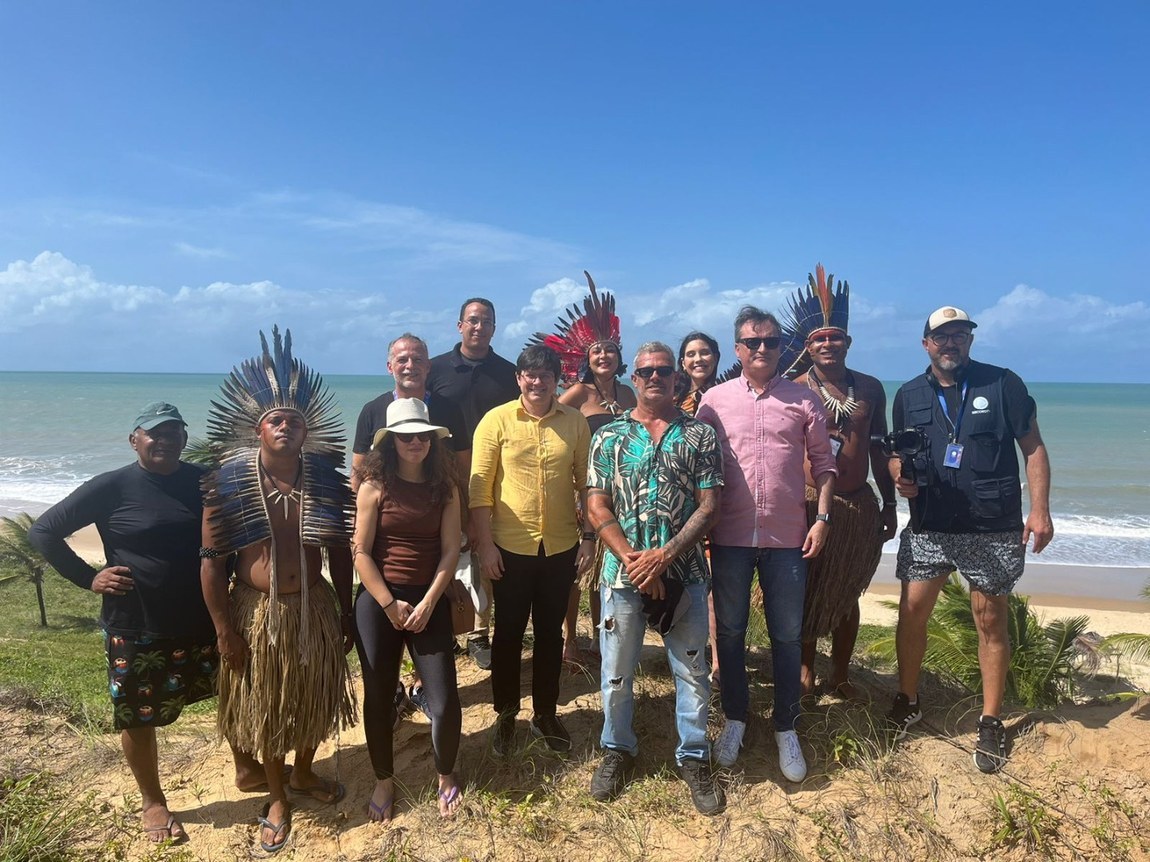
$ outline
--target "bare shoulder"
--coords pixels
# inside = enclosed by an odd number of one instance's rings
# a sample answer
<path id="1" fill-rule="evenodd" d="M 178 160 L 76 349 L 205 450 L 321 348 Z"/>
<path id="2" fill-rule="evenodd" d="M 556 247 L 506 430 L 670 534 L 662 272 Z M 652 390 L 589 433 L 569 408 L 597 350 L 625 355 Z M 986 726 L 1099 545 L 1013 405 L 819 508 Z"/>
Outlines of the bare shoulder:
<path id="1" fill-rule="evenodd" d="M 574 407 L 579 409 L 587 400 L 589 387 L 578 381 L 560 395 L 558 400 L 562 404 Z"/>
<path id="2" fill-rule="evenodd" d="M 850 369 L 855 381 L 855 387 L 857 396 L 865 400 L 873 401 L 880 397 L 885 400 L 885 390 L 881 382 L 876 378 L 872 376 L 858 371 L 854 369 Z"/>

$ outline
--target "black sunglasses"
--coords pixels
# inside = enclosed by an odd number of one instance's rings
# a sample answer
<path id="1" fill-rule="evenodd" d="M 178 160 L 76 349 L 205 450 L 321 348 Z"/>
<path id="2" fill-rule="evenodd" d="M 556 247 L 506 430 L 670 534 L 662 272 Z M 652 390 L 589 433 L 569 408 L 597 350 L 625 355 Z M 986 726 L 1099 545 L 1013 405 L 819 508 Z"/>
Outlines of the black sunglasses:
<path id="1" fill-rule="evenodd" d="M 781 336 L 771 336 L 769 337 L 751 337 L 736 339 L 737 343 L 742 345 L 752 352 L 757 351 L 761 346 L 765 346 L 769 350 L 774 350 L 779 348 L 781 343 Z"/>
<path id="2" fill-rule="evenodd" d="M 432 432 L 424 431 L 425 432 L 409 433 L 393 432 L 398 441 L 406 444 L 412 442 L 415 438 L 422 442 L 430 442 L 433 435 Z"/>
<path id="3" fill-rule="evenodd" d="M 663 378 L 671 376 L 675 372 L 674 366 L 664 365 L 658 366 L 651 366 L 636 368 L 634 373 L 641 378 L 645 380 L 650 379 L 653 375 L 657 375 Z"/>

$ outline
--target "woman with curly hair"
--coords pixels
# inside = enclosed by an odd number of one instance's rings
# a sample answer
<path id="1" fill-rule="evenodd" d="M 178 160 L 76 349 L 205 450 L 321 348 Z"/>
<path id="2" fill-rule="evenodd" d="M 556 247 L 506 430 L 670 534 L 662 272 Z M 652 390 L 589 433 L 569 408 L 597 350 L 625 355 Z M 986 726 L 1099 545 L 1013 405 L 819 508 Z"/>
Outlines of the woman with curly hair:
<path id="1" fill-rule="evenodd" d="M 387 408 L 387 425 L 375 433 L 372 449 L 362 465 L 362 481 L 357 494 L 353 550 L 362 585 L 356 600 L 357 648 L 364 674 L 364 724 L 369 752 L 377 782 L 368 805 L 369 819 L 385 823 L 392 820 L 395 795 L 393 764 L 394 698 L 403 650 L 406 645 L 422 682 L 431 717 L 433 751 L 438 777 L 438 804 L 441 817 L 451 817 L 460 806 L 462 789 L 453 772 L 461 735 L 461 707 L 457 689 L 451 609 L 444 593 L 454 575 L 460 550 L 460 507 L 454 456 L 444 443 L 448 429 L 429 424 L 426 406 L 420 399 L 395 399 Z"/>

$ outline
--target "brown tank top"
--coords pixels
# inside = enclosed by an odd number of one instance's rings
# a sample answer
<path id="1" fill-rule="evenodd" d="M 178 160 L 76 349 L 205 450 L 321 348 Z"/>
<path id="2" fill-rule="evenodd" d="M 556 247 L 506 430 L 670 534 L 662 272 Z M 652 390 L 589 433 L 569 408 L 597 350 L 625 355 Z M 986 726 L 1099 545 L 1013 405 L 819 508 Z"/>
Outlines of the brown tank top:
<path id="1" fill-rule="evenodd" d="M 446 499 L 432 503 L 431 486 L 427 483 L 413 483 L 395 477 L 389 490 L 385 491 L 381 503 L 372 556 L 387 583 L 414 585 L 428 585 L 433 581 L 441 554 L 440 527 Z"/>

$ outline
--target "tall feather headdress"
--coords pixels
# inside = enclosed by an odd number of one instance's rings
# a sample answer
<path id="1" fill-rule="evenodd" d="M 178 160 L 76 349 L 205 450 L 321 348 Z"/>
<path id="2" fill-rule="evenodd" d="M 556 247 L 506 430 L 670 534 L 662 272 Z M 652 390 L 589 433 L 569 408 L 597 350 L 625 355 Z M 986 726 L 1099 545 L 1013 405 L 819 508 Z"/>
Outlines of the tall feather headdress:
<path id="1" fill-rule="evenodd" d="M 834 275 L 828 276 L 823 265 L 818 263 L 814 274 L 808 274 L 808 287 L 799 289 L 790 299 L 782 320 L 783 328 L 783 341 L 779 367 L 785 376 L 794 379 L 809 370 L 813 362 L 806 349 L 805 342 L 812 333 L 824 329 L 836 329 L 847 333 L 849 314 L 849 284 L 841 279 L 833 291 Z"/>
<path id="2" fill-rule="evenodd" d="M 572 304 L 558 320 L 554 334 L 538 332 L 529 338 L 528 345 L 544 345 L 556 351 L 561 358 L 563 370 L 562 383 L 567 387 L 579 381 L 586 363 L 588 350 L 596 343 L 608 341 L 621 348 L 619 319 L 615 312 L 615 298 L 610 292 L 598 293 L 593 280 L 588 272 L 584 271 L 591 293 L 580 303 Z M 620 356 L 620 367 L 617 373 L 622 374 L 626 367 Z"/>
<path id="3" fill-rule="evenodd" d="M 309 432 L 302 451 L 326 457 L 338 467 L 343 466 L 345 438 L 334 397 L 318 374 L 293 356 L 290 329 L 281 337 L 278 326 L 273 326 L 273 345 L 271 351 L 264 333 L 260 331 L 261 355 L 246 360 L 233 370 L 221 386 L 222 401 L 212 400 L 207 423 L 209 444 L 226 452 L 259 446 L 259 424 L 264 416 L 276 409 L 294 410 L 304 417 Z"/>

